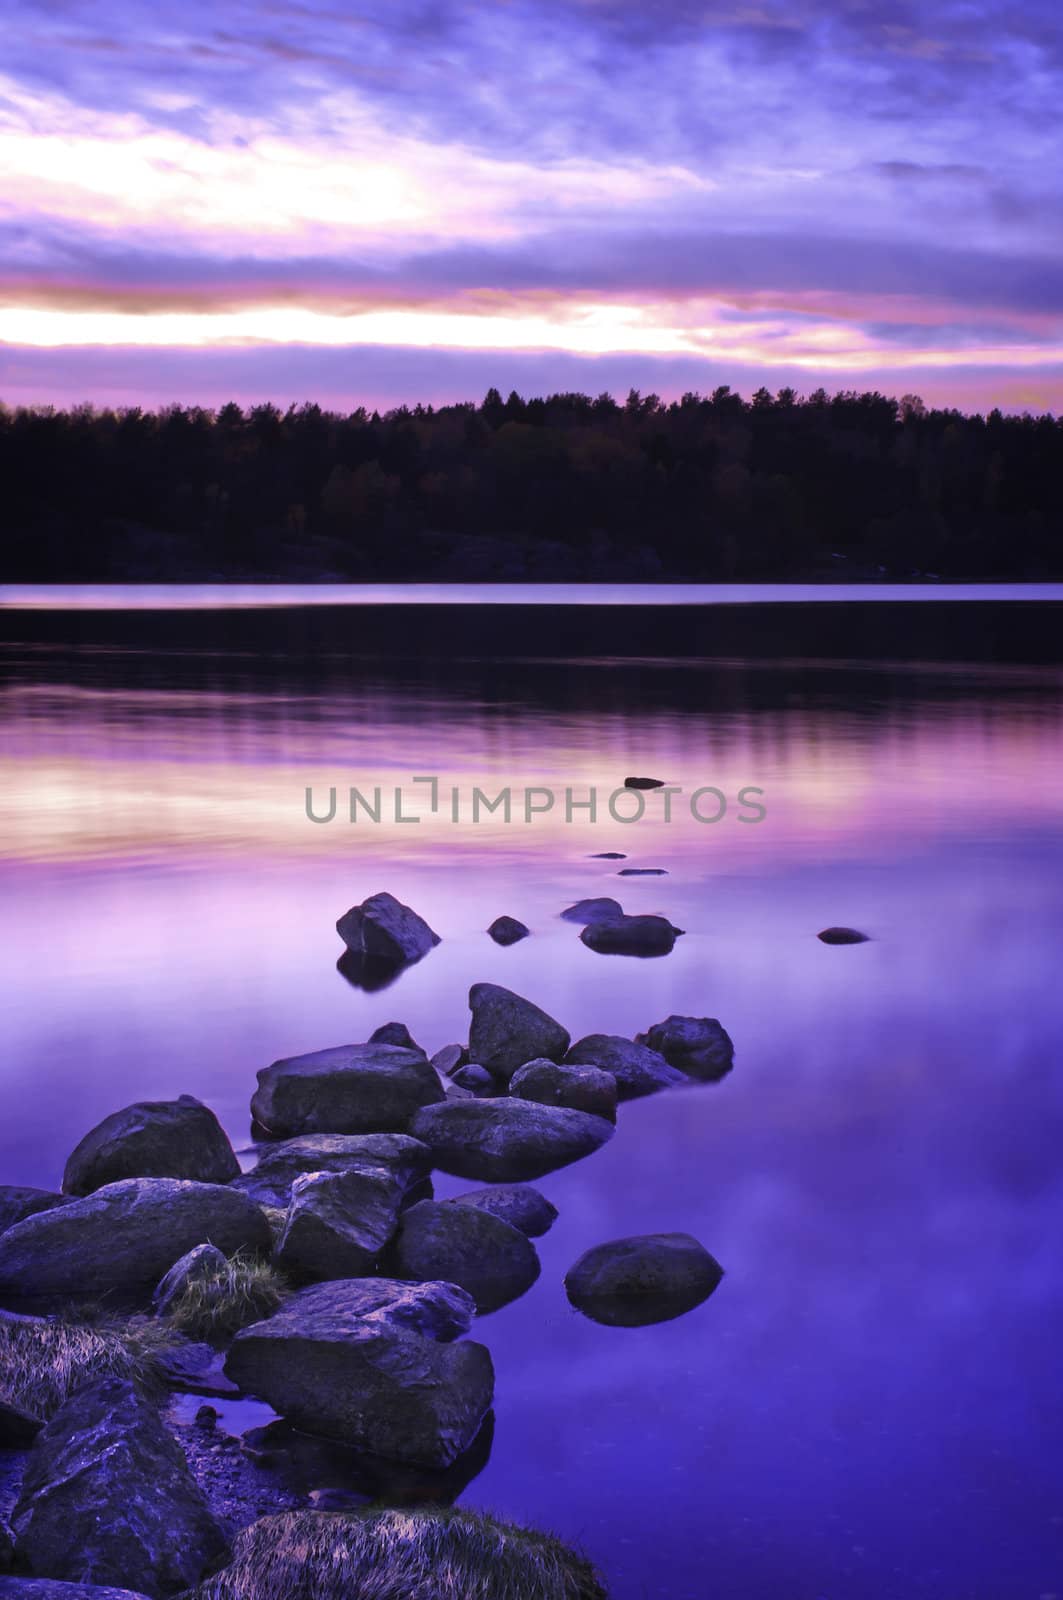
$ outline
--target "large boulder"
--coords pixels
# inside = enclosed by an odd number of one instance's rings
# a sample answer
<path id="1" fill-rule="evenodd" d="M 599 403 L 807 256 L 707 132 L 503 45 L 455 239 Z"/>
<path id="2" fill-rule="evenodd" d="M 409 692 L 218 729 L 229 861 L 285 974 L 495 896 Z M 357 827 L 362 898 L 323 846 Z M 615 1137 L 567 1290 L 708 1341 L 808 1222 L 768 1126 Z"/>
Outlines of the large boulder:
<path id="1" fill-rule="evenodd" d="M 382 1250 L 395 1232 L 406 1188 L 392 1171 L 385 1167 L 333 1173 L 314 1172 L 301 1175 L 293 1184 L 285 1226 L 276 1251 L 277 1265 L 295 1281 L 356 1278 L 372 1272 Z"/>
<path id="2" fill-rule="evenodd" d="M 560 912 L 562 918 L 577 924 L 582 927 L 595 922 L 616 920 L 624 916 L 623 908 L 618 901 L 610 897 L 594 897 L 582 899 Z"/>
<path id="3" fill-rule="evenodd" d="M 283 1138 L 310 1133 L 352 1134 L 405 1131 L 415 1111 L 444 1098 L 438 1076 L 422 1052 L 388 1044 L 364 1043 L 340 1046 L 278 1061 L 258 1072 L 258 1087 L 250 1103 L 253 1120 L 268 1133 Z"/>
<path id="4" fill-rule="evenodd" d="M 68 1197 L 54 1192 L 26 1187 L 0 1185 L 0 1234 L 27 1217 L 68 1203 Z"/>
<path id="5" fill-rule="evenodd" d="M 8 1299 L 31 1300 L 113 1292 L 122 1295 L 153 1289 L 176 1260 L 200 1243 L 211 1243 L 228 1256 L 242 1250 L 268 1253 L 272 1242 L 264 1213 L 249 1197 L 229 1187 L 162 1178 L 136 1178 L 114 1183 L 70 1204 L 26 1218 L 0 1237 L 0 1296 Z"/>
<path id="6" fill-rule="evenodd" d="M 352 907 L 338 921 L 335 927 L 352 955 L 388 964 L 403 965 L 417 961 L 440 942 L 440 938 L 418 914 L 388 893 L 382 892 L 369 897 L 359 905 Z"/>
<path id="7" fill-rule="evenodd" d="M 41 1431 L 28 1458 L 13 1521 L 19 1557 L 36 1575 L 79 1582 L 132 1586 L 156 1597 L 173 1594 L 195 1583 L 225 1552 L 226 1542 L 188 1468 L 183 1452 L 163 1425 L 156 1410 L 127 1379 L 105 1378 L 77 1391 Z"/>
<path id="8" fill-rule="evenodd" d="M 214 1113 L 192 1096 L 184 1095 L 174 1101 L 138 1102 L 109 1115 L 85 1135 L 67 1160 L 62 1186 L 65 1193 L 82 1197 L 108 1184 L 127 1178 L 155 1177 L 186 1179 L 206 1183 L 226 1183 L 238 1175 L 240 1169 L 235 1154 Z"/>
<path id="9" fill-rule="evenodd" d="M 226 1256 L 212 1244 L 200 1244 L 184 1254 L 167 1272 L 156 1287 L 152 1297 L 152 1305 L 158 1315 L 165 1316 L 184 1295 L 198 1283 L 202 1283 L 218 1276 L 226 1271 L 228 1264 Z"/>
<path id="10" fill-rule="evenodd" d="M 535 1188 L 522 1184 L 501 1184 L 455 1196 L 442 1203 L 475 1207 L 503 1220 L 530 1237 L 538 1237 L 547 1233 L 559 1214 L 551 1202 Z"/>
<path id="11" fill-rule="evenodd" d="M 615 1120 L 617 1100 L 617 1084 L 611 1073 L 596 1066 L 569 1064 L 562 1065 L 546 1060 L 538 1060 L 524 1064 L 510 1080 L 510 1093 L 516 1097 L 546 1105 L 567 1107 Z"/>
<path id="12" fill-rule="evenodd" d="M 485 1210 L 470 1206 L 457 1206 L 425 1200 L 403 1213 L 391 1252 L 393 1267 L 401 1277 L 419 1281 L 444 1280 L 458 1285 L 472 1295 L 480 1314 L 493 1311 L 519 1297 L 537 1280 L 541 1269 L 537 1253 L 524 1232 Z"/>
<path id="13" fill-rule="evenodd" d="M 705 1081 L 717 1081 L 726 1075 L 733 1067 L 734 1049 L 731 1039 L 717 1019 L 673 1015 L 636 1036 L 636 1042 L 660 1054 L 669 1064 L 690 1077 Z"/>
<path id="14" fill-rule="evenodd" d="M 492 922 L 487 931 L 496 944 L 507 947 L 529 936 L 530 932 L 529 928 L 519 920 L 507 915 L 501 915 Z"/>
<path id="15" fill-rule="evenodd" d="M 250 1194 L 260 1205 L 283 1209 L 287 1207 L 295 1179 L 309 1172 L 340 1172 L 387 1167 L 408 1191 L 427 1179 L 431 1169 L 431 1153 L 418 1141 L 404 1134 L 378 1133 L 357 1135 L 329 1134 L 309 1134 L 271 1144 L 260 1145 L 256 1167 L 233 1182 L 233 1187 Z"/>
<path id="16" fill-rule="evenodd" d="M 706 1300 L 724 1276 L 721 1267 L 696 1239 L 684 1232 L 630 1237 L 605 1243 L 585 1252 L 564 1277 L 569 1301 L 591 1319 L 612 1326 L 640 1326 L 676 1318 Z"/>
<path id="17" fill-rule="evenodd" d="M 368 1288 L 340 1280 L 296 1293 L 277 1314 L 237 1335 L 226 1359 L 225 1371 L 241 1388 L 267 1402 L 296 1426 L 392 1461 L 432 1467 L 448 1466 L 471 1444 L 492 1402 L 494 1379 L 489 1351 L 474 1342 L 441 1343 L 431 1336 L 438 1329 L 449 1338 L 472 1312 L 474 1302 L 453 1285 L 435 1283 L 415 1286 L 368 1279 Z"/>
<path id="18" fill-rule="evenodd" d="M 651 957 L 668 954 L 673 949 L 676 938 L 684 931 L 674 927 L 665 917 L 652 914 L 642 914 L 595 921 L 582 929 L 580 939 L 589 948 L 598 953 Z"/>
<path id="19" fill-rule="evenodd" d="M 435 1165 L 450 1174 L 484 1182 L 521 1182 L 540 1177 L 592 1153 L 613 1136 L 613 1125 L 601 1117 L 558 1107 L 549 1107 L 517 1099 L 508 1098 L 491 1100 L 460 1100 L 425 1108 L 414 1118 L 413 1133 L 431 1148 Z"/>
<path id="20" fill-rule="evenodd" d="M 687 1081 L 683 1073 L 668 1063 L 658 1052 L 641 1043 L 619 1036 L 594 1034 L 583 1037 L 570 1047 L 565 1059 L 566 1064 L 595 1066 L 611 1075 L 615 1081 L 618 1097 L 622 1100 L 637 1098 Z"/>
<path id="21" fill-rule="evenodd" d="M 518 1067 L 535 1058 L 561 1059 L 570 1041 L 569 1033 L 545 1012 L 528 1000 L 501 986 L 488 983 L 477 983 L 470 988 L 469 1003 L 472 1014 L 469 1044 L 470 1060 L 486 1067 L 499 1081 L 508 1082 Z"/>

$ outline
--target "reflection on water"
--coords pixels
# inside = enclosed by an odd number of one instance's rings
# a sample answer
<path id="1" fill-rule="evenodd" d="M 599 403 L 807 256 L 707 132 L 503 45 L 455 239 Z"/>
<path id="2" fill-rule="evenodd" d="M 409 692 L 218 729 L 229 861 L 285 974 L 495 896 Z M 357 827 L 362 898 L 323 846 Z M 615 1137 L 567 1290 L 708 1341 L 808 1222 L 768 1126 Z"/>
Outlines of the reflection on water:
<path id="1" fill-rule="evenodd" d="M 62 622 L 46 639 L 14 638 L 0 660 L 7 750 L 0 804 L 6 1112 L 0 1133 L 5 1182 L 57 1185 L 68 1150 L 97 1118 L 131 1099 L 191 1092 L 207 1100 L 243 1145 L 256 1069 L 276 1058 L 357 1039 L 398 1018 L 430 1052 L 468 1035 L 467 987 L 480 979 L 510 985 L 557 1016 L 572 1033 L 637 1034 L 674 1012 L 718 1016 L 735 1042 L 736 1068 L 725 1080 L 623 1105 L 615 1140 L 592 1157 L 540 1181 L 560 1218 L 538 1245 L 543 1275 L 527 1295 L 479 1324 L 498 1371 L 494 1444 L 462 1499 L 578 1539 L 608 1572 L 617 1600 L 818 1600 L 1021 1600 L 1063 1591 L 1058 1467 L 1063 1115 L 1059 782 L 1063 726 L 1059 667 L 1031 652 L 1010 662 L 905 659 L 903 615 L 892 652 L 869 656 L 861 624 L 821 656 L 726 655 L 543 659 L 543 637 L 513 637 L 510 659 L 459 659 L 465 649 L 366 655 L 290 644 L 295 622 L 276 611 L 254 643 L 200 650 L 195 618 L 169 634 L 165 653 Z M 422 810 L 415 825 L 306 821 L 305 786 L 398 785 L 432 772 L 447 786 L 614 788 L 628 772 L 651 772 L 684 787 L 763 788 L 764 823 L 699 825 L 681 805 L 667 824 L 650 796 L 640 824 L 546 814 L 529 824 Z M 607 1239 L 654 1232 L 694 1234 L 727 1270 L 712 1299 L 676 1321 L 640 1328 L 601 1327 L 568 1307 L 562 1278 L 582 1252 Z M 351 904 L 383 888 L 420 911 L 444 942 L 382 990 L 343 981 L 335 920 Z M 649 963 L 593 954 L 559 911 L 581 898 L 607 895 L 688 929 L 669 956 Z M 504 949 L 483 931 L 503 912 L 525 921 L 532 936 Z M 816 933 L 841 924 L 872 935 L 865 945 L 826 946 Z M 625 866 L 667 867 L 667 876 L 618 877 Z M 440 1198 L 469 1186 L 437 1175 Z"/>

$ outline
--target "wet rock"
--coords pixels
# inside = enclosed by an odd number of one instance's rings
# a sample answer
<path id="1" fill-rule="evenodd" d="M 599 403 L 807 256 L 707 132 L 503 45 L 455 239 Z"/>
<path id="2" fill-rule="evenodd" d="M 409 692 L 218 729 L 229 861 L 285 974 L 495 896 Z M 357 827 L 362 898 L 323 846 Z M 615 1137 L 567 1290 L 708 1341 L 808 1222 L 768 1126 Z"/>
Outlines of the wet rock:
<path id="1" fill-rule="evenodd" d="M 66 1163 L 62 1186 L 64 1193 L 82 1197 L 108 1184 L 128 1178 L 151 1177 L 184 1179 L 207 1183 L 226 1183 L 239 1174 L 239 1165 L 230 1144 L 213 1112 L 192 1096 L 184 1095 L 172 1102 L 137 1102 L 107 1116 L 80 1141 Z"/>
<path id="2" fill-rule="evenodd" d="M 629 1237 L 600 1245 L 584 1253 L 565 1276 L 565 1286 L 570 1302 L 591 1319 L 611 1326 L 641 1326 L 678 1317 L 704 1301 L 718 1285 L 723 1275 L 721 1267 L 696 1239 L 684 1232 Z"/>
<path id="3" fill-rule="evenodd" d="M 242 1193 L 230 1187 L 162 1178 L 135 1178 L 110 1185 L 72 1203 L 27 1218 L 0 1236 L 0 1293 L 9 1299 L 31 1300 L 83 1294 L 134 1293 L 151 1290 L 178 1259 L 199 1244 L 209 1241 L 229 1256 L 241 1249 L 267 1253 L 271 1246 L 269 1227 L 261 1209 Z"/>
<path id="4" fill-rule="evenodd" d="M 567 1031 L 545 1012 L 528 1000 L 503 987 L 488 983 L 477 983 L 470 988 L 469 1003 L 472 1014 L 469 1045 L 470 1059 L 485 1067 L 499 1080 L 507 1083 L 515 1070 L 525 1062 L 540 1057 L 559 1060 L 567 1049 L 570 1037 Z"/>
<path id="5" fill-rule="evenodd" d="M 0 1234 L 27 1217 L 68 1203 L 69 1197 L 49 1191 L 25 1187 L 0 1185 Z"/>
<path id="6" fill-rule="evenodd" d="M 452 1077 L 452 1083 L 476 1096 L 496 1094 L 499 1087 L 498 1082 L 486 1068 L 477 1063 L 468 1063 L 455 1071 Z"/>
<path id="7" fill-rule="evenodd" d="M 405 1131 L 415 1110 L 444 1098 L 437 1075 L 422 1052 L 392 1045 L 364 1043 L 336 1047 L 278 1061 L 258 1072 L 258 1087 L 251 1101 L 252 1117 L 266 1132 L 281 1137 L 312 1133 L 352 1134 Z"/>
<path id="8" fill-rule="evenodd" d="M 610 1073 L 596 1066 L 571 1064 L 560 1065 L 550 1061 L 539 1060 L 526 1063 L 514 1075 L 510 1083 L 510 1093 L 519 1098 L 545 1105 L 566 1107 L 615 1120 L 618 1093 L 616 1081 Z"/>
<path id="9" fill-rule="evenodd" d="M 565 1058 L 565 1064 L 595 1066 L 613 1076 L 620 1101 L 636 1098 L 687 1082 L 683 1073 L 670 1065 L 662 1055 L 645 1045 L 619 1036 L 592 1033 L 573 1044 Z"/>
<path id="10" fill-rule="evenodd" d="M 227 1267 L 227 1257 L 212 1244 L 200 1244 L 183 1255 L 168 1271 L 157 1286 L 152 1299 L 153 1306 L 157 1314 L 166 1315 L 175 1303 L 191 1286 L 224 1272 Z"/>
<path id="11" fill-rule="evenodd" d="M 440 1075 L 451 1077 L 457 1069 L 466 1064 L 469 1060 L 468 1050 L 465 1046 L 458 1044 L 446 1045 L 431 1057 L 431 1064 Z"/>
<path id="12" fill-rule="evenodd" d="M 594 897 L 580 900 L 559 913 L 562 918 L 582 926 L 601 921 L 611 921 L 623 918 L 624 914 L 623 909 L 618 901 L 609 897 Z"/>
<path id="13" fill-rule="evenodd" d="M 406 1187 L 386 1168 L 331 1173 L 315 1172 L 302 1175 L 294 1181 L 285 1227 L 276 1252 L 277 1265 L 295 1281 L 356 1278 L 370 1273 L 397 1226 Z"/>
<path id="14" fill-rule="evenodd" d="M 321 1133 L 305 1135 L 260 1147 L 256 1167 L 233 1182 L 233 1187 L 249 1194 L 261 1205 L 277 1208 L 287 1208 L 295 1179 L 309 1172 L 340 1172 L 388 1167 L 408 1192 L 425 1180 L 431 1169 L 431 1156 L 426 1147 L 405 1134 L 379 1133 L 354 1135 Z"/>
<path id="15" fill-rule="evenodd" d="M 509 946 L 530 935 L 530 930 L 525 924 L 510 916 L 504 915 L 495 919 L 489 927 L 487 931 L 491 938 L 498 944 L 502 946 Z"/>
<path id="16" fill-rule="evenodd" d="M 447 1283 L 397 1284 L 384 1280 L 338 1281 L 299 1292 L 270 1318 L 236 1335 L 226 1361 L 226 1373 L 247 1393 L 258 1396 L 298 1427 L 393 1461 L 428 1467 L 448 1467 L 471 1445 L 491 1405 L 494 1380 L 490 1355 L 483 1346 L 469 1341 L 441 1344 L 433 1334 L 452 1337 L 471 1316 L 474 1302 L 459 1289 Z"/>
<path id="17" fill-rule="evenodd" d="M 623 876 L 649 876 L 668 875 L 667 869 L 655 868 L 627 868 L 619 870 L 618 875 Z"/>
<path id="18" fill-rule="evenodd" d="M 29 1448 L 43 1425 L 41 1419 L 11 1403 L 0 1398 L 0 1450 L 13 1450 Z"/>
<path id="19" fill-rule="evenodd" d="M 529 1237 L 538 1237 L 548 1232 L 559 1213 L 548 1199 L 532 1186 L 520 1184 L 511 1185 L 501 1184 L 454 1197 L 441 1203 L 457 1206 L 471 1206 L 482 1210 L 508 1223 Z"/>
<path id="20" fill-rule="evenodd" d="M 0 1600 L 146 1600 L 146 1597 L 128 1589 L 69 1582 L 44 1578 L 20 1577 L 11 1576 L 0 1579 Z"/>
<path id="21" fill-rule="evenodd" d="M 202 1431 L 207 1433 L 215 1431 L 220 1415 L 216 1408 L 210 1405 L 203 1405 L 198 1408 L 193 1419 L 193 1425 Z"/>
<path id="22" fill-rule="evenodd" d="M 584 927 L 580 935 L 582 942 L 597 953 L 650 957 L 666 955 L 673 949 L 676 939 L 684 931 L 674 927 L 665 917 L 651 914 L 639 915 L 625 915 L 616 919 L 598 921 Z"/>
<path id="23" fill-rule="evenodd" d="M 564 1108 L 543 1106 L 516 1098 L 451 1102 L 423 1109 L 414 1120 L 415 1135 L 432 1149 L 435 1165 L 446 1172 L 484 1182 L 517 1182 L 534 1179 L 589 1155 L 612 1137 L 614 1126 L 603 1118 Z"/>
<path id="24" fill-rule="evenodd" d="M 440 938 L 418 914 L 387 892 L 372 895 L 360 904 L 349 909 L 336 923 L 337 930 L 351 954 L 387 963 L 408 964 L 418 960 L 440 942 Z"/>
<path id="25" fill-rule="evenodd" d="M 664 787 L 666 781 L 644 776 L 629 776 L 624 779 L 624 787 L 639 790 L 649 790 Z"/>
<path id="26" fill-rule="evenodd" d="M 842 945 L 855 944 L 868 941 L 868 936 L 855 929 L 840 927 L 829 927 L 819 932 L 817 936 L 820 941 L 830 945 Z"/>
<path id="27" fill-rule="evenodd" d="M 717 1019 L 673 1015 L 637 1036 L 636 1042 L 660 1054 L 672 1066 L 690 1077 L 703 1081 L 717 1081 L 726 1075 L 733 1066 L 734 1048 L 731 1040 Z"/>
<path id="28" fill-rule="evenodd" d="M 222 1354 L 211 1345 L 201 1341 L 175 1337 L 173 1341 L 155 1355 L 155 1364 L 162 1380 L 170 1388 L 179 1392 L 224 1399 L 238 1395 L 239 1389 L 224 1375 Z"/>
<path id="29" fill-rule="evenodd" d="M 420 1051 L 421 1046 L 418 1046 L 404 1023 L 391 1021 L 384 1024 L 374 1030 L 369 1039 L 369 1043 L 386 1043 L 412 1050 Z"/>
<path id="30" fill-rule="evenodd" d="M 541 1269 L 538 1257 L 526 1234 L 507 1222 L 481 1208 L 425 1201 L 403 1213 L 390 1256 L 398 1276 L 419 1281 L 439 1279 L 458 1285 L 472 1295 L 479 1313 L 491 1312 L 519 1297 L 537 1280 Z"/>
<path id="31" fill-rule="evenodd" d="M 135 1587 L 153 1595 L 171 1595 L 196 1582 L 225 1552 L 225 1541 L 189 1471 L 183 1453 L 163 1425 L 156 1410 L 127 1379 L 106 1378 L 77 1391 L 42 1430 L 28 1458 L 13 1522 L 19 1556 L 36 1574 L 68 1580 Z"/>

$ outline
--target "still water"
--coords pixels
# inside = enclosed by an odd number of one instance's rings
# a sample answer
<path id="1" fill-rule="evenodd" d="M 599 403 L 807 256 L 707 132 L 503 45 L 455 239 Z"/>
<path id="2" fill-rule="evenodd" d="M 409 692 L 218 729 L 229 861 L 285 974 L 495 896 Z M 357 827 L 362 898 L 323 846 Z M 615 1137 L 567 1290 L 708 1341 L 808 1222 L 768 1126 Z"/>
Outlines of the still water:
<path id="1" fill-rule="evenodd" d="M 710 606 L 679 621 L 579 608 L 563 637 L 543 609 L 448 610 L 327 607 L 311 625 L 297 608 L 212 620 L 194 606 L 137 618 L 98 611 L 0 611 L 4 769 L 0 800 L 0 915 L 4 920 L 2 1182 L 57 1186 L 70 1147 L 103 1114 L 136 1098 L 200 1095 L 244 1149 L 255 1070 L 277 1057 L 364 1038 L 382 1021 L 403 1020 L 429 1052 L 466 1036 L 469 983 L 499 981 L 544 1006 L 572 1032 L 636 1033 L 673 1012 L 718 1016 L 736 1043 L 731 1077 L 623 1106 L 613 1144 L 539 1184 L 560 1210 L 533 1290 L 477 1325 L 498 1371 L 494 1449 L 462 1501 L 549 1528 L 586 1548 L 620 1600 L 1037 1600 L 1063 1594 L 1061 1038 L 1063 672 L 1056 607 L 1012 607 L 971 629 L 966 608 L 887 606 L 841 605 L 796 633 L 762 607 L 739 626 Z M 695 1233 L 727 1271 L 717 1294 L 684 1319 L 645 1329 L 601 1328 L 569 1310 L 560 1280 L 581 1251 L 607 1238 L 660 1229 Z M 381 888 L 414 905 L 443 937 L 425 960 L 378 993 L 352 988 L 337 970 L 336 916 Z M 646 961 L 592 954 L 558 911 L 596 893 L 667 915 L 688 932 L 668 958 Z M 606 800 L 630 772 L 682 786 L 669 823 L 656 796 L 636 824 L 613 821 Z M 349 785 L 386 798 L 382 823 L 344 820 Z M 471 819 L 471 793 L 509 786 L 515 815 Z M 525 920 L 533 937 L 499 950 L 483 931 L 502 912 Z M 698 823 L 686 797 L 711 784 L 730 802 L 719 823 Z M 340 796 L 333 824 L 306 820 L 306 787 Z M 814 935 L 834 922 L 871 934 L 864 946 L 830 948 Z M 743 825 L 734 798 L 747 785 L 763 790 L 764 821 Z M 557 793 L 554 809 L 523 822 L 522 795 L 531 784 Z M 564 790 L 599 793 L 599 818 L 564 814 Z M 445 800 L 434 814 L 416 775 L 436 774 Z M 665 867 L 667 877 L 618 878 L 622 866 Z M 394 789 L 418 822 L 393 821 Z"/>

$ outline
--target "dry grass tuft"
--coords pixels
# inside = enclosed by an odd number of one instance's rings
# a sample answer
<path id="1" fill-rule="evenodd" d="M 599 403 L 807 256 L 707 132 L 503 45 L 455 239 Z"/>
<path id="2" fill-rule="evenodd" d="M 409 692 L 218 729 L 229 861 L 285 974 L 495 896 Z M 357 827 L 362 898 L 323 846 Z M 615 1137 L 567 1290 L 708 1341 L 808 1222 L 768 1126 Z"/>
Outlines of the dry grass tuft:
<path id="1" fill-rule="evenodd" d="M 171 1327 L 193 1338 L 210 1340 L 231 1335 L 243 1328 L 270 1315 L 279 1305 L 287 1288 L 284 1279 L 268 1264 L 251 1255 L 238 1253 L 226 1262 L 225 1268 L 193 1280 L 167 1310 L 167 1319 Z"/>
<path id="2" fill-rule="evenodd" d="M 97 1317 L 87 1320 L 80 1314 L 77 1318 L 15 1319 L 0 1318 L 0 1398 L 46 1422 L 76 1390 L 100 1377 L 115 1376 L 130 1378 L 148 1390 L 159 1387 L 156 1354 L 170 1341 L 165 1331 L 146 1318 L 120 1322 Z"/>

